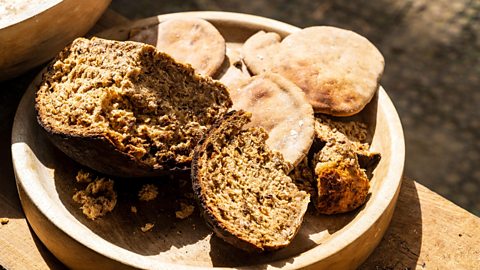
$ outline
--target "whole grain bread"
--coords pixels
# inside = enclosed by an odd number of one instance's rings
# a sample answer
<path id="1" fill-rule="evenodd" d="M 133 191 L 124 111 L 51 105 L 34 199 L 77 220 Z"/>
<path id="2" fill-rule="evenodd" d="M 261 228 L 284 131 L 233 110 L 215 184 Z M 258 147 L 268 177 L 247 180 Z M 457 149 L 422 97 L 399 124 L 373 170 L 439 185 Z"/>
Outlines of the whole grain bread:
<path id="1" fill-rule="evenodd" d="M 215 234 L 234 246 L 249 251 L 259 252 L 269 250 L 274 250 L 284 247 L 290 243 L 298 231 L 309 202 L 309 196 L 305 191 L 300 191 L 286 173 L 287 165 L 280 153 L 271 151 L 266 143 L 268 135 L 263 128 L 254 127 L 243 129 L 250 120 L 251 114 L 241 111 L 233 111 L 225 115 L 223 120 L 214 126 L 202 140 L 196 148 L 192 168 L 193 188 L 202 210 L 203 215 L 207 222 L 213 229 Z"/>
<path id="2" fill-rule="evenodd" d="M 338 129 L 342 125 L 334 125 L 335 121 L 331 121 L 326 118 L 317 118 L 315 124 L 315 136 L 318 141 L 325 143 L 322 149 L 315 153 L 313 157 L 314 176 L 316 181 L 317 192 L 317 196 L 315 200 L 315 206 L 320 213 L 329 214 L 342 213 L 351 211 L 357 208 L 366 202 L 368 196 L 370 184 L 364 169 L 361 168 L 358 159 L 358 151 L 366 151 L 367 146 L 359 142 L 348 137 Z M 360 130 L 359 134 L 363 134 Z"/>
<path id="3" fill-rule="evenodd" d="M 223 85 L 209 78 L 196 75 L 192 67 L 177 62 L 166 54 L 156 51 L 153 46 L 131 41 L 123 42 L 95 38 L 89 39 L 79 38 L 61 52 L 48 67 L 36 95 L 36 109 L 38 121 L 54 144 L 69 156 L 78 162 L 105 174 L 124 176 L 150 176 L 162 174 L 172 170 L 189 168 L 194 148 L 204 132 L 231 107 L 232 103 L 227 90 Z"/>
<path id="4" fill-rule="evenodd" d="M 316 115 L 315 122 L 315 139 L 308 155 L 290 174 L 299 188 L 310 193 L 312 202 L 319 213 L 326 214 L 344 213 L 354 210 L 365 203 L 368 197 L 370 184 L 369 179 L 380 158 L 380 154 L 372 151 L 367 140 L 367 126 L 360 121 L 342 118 L 334 118 L 323 115 Z"/>

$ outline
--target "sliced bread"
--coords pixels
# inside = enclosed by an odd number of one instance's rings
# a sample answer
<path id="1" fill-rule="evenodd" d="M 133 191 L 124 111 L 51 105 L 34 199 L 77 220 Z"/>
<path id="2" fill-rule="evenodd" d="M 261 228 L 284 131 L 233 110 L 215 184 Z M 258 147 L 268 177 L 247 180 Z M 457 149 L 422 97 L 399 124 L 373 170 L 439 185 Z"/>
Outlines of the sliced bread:
<path id="1" fill-rule="evenodd" d="M 192 167 L 192 176 L 194 192 L 201 206 L 204 218 L 213 229 L 216 235 L 233 245 L 244 250 L 258 252 L 277 249 L 287 246 L 298 232 L 309 202 L 309 195 L 305 192 L 298 189 L 290 177 L 286 174 L 287 164 L 280 153 L 270 150 L 266 143 L 268 136 L 267 132 L 262 128 L 254 127 L 243 129 L 250 120 L 251 114 L 241 111 L 232 111 L 227 114 L 222 121 L 215 125 L 196 147 Z"/>

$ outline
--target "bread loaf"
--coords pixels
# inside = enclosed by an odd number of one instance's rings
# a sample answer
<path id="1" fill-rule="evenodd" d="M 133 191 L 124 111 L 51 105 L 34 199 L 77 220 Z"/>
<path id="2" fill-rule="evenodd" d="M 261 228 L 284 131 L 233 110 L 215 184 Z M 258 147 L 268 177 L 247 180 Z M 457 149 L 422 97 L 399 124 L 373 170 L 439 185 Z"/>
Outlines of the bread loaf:
<path id="1" fill-rule="evenodd" d="M 90 39 L 79 38 L 61 52 L 44 73 L 42 82 L 36 94 L 37 119 L 55 145 L 72 158 L 82 164 L 106 174 L 121 176 L 149 176 L 161 174 L 172 170 L 189 168 L 194 148 L 204 132 L 231 107 L 232 103 L 227 90 L 223 85 L 209 78 L 196 75 L 191 67 L 178 63 L 168 55 L 157 51 L 152 46 L 136 42 L 123 42 L 94 38 Z"/>

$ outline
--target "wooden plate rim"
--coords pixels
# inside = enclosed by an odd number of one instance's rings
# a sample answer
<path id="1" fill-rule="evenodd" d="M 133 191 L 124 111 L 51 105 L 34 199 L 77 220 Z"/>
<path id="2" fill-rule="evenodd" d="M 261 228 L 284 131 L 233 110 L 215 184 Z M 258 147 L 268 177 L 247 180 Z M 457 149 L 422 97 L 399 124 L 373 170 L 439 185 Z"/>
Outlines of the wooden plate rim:
<path id="1" fill-rule="evenodd" d="M 367 208 L 360 219 L 356 221 L 354 230 L 336 232 L 335 243 L 323 244 L 317 246 L 294 257 L 276 261 L 263 265 L 255 265 L 255 267 L 274 267 L 272 265 L 285 265 L 289 268 L 298 268 L 307 266 L 333 255 L 353 242 L 374 225 L 391 203 L 395 204 L 396 196 L 400 187 L 405 157 L 405 149 L 403 132 L 400 120 L 393 104 L 384 89 L 380 87 L 378 92 L 378 111 L 384 111 L 385 121 L 392 133 L 390 146 L 391 152 L 396 154 L 391 156 L 391 161 L 386 177 L 388 184 L 384 182 L 378 192 L 382 192 L 382 200 L 379 200 L 380 204 Z M 186 269 L 212 269 L 207 267 L 183 265 L 154 261 L 137 254 L 116 246 L 96 235 L 94 241 L 89 241 L 79 236 L 76 229 L 83 224 L 70 222 L 63 224 L 55 216 L 55 211 L 44 211 L 52 207 L 32 198 L 44 198 L 48 195 L 42 189 L 40 184 L 36 182 L 35 175 L 29 174 L 19 174 L 19 168 L 29 160 L 24 160 L 15 153 L 25 153 L 29 147 L 24 143 L 19 143 L 15 137 L 23 137 L 19 124 L 22 120 L 22 109 L 30 102 L 36 86 L 41 78 L 40 73 L 29 87 L 21 101 L 16 114 L 12 131 L 12 157 L 17 184 L 22 188 L 33 203 L 51 223 L 70 237 L 86 247 L 113 260 L 118 261 L 132 267 L 167 269 L 176 269 L 180 266 Z M 177 16 L 190 15 L 200 17 L 210 21 L 234 23 L 246 23 L 254 27 L 275 29 L 287 32 L 299 31 L 298 27 L 274 20 L 257 16 L 230 12 L 184 12 L 156 16 L 140 20 L 133 23 L 129 28 L 143 26 Z M 221 267 L 217 269 L 232 269 Z M 119 27 L 107 31 L 123 28 Z M 125 261 L 127 257 L 132 259 Z"/>

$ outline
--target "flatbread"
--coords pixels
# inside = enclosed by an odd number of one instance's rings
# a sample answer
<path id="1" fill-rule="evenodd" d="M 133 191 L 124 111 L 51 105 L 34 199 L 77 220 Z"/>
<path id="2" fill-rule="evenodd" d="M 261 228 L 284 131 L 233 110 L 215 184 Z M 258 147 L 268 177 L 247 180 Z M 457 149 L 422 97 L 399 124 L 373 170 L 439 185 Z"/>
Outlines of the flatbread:
<path id="1" fill-rule="evenodd" d="M 224 62 L 226 47 L 224 38 L 212 24 L 205 20 L 197 18 L 175 18 L 163 22 L 156 26 L 132 33 L 130 40 L 147 43 L 156 46 L 157 49 L 170 55 L 177 61 L 190 64 L 198 74 L 204 75 L 213 76 Z"/>
<path id="2" fill-rule="evenodd" d="M 227 44 L 225 61 L 222 66 L 214 77 L 222 83 L 227 86 L 228 89 L 238 89 L 239 85 L 243 83 L 251 77 L 251 76 L 241 56 L 240 48 L 238 46 Z"/>
<path id="3" fill-rule="evenodd" d="M 231 90 L 230 94 L 234 104 L 232 108 L 236 110 L 244 110 L 252 113 L 252 121 L 248 126 L 259 126 L 265 128 L 269 135 L 267 145 L 272 149 L 278 151 L 283 154 L 284 159 L 294 166 L 298 164 L 306 155 L 313 141 L 314 133 L 314 119 L 313 110 L 306 98 L 304 93 L 293 83 L 279 75 L 271 73 L 266 73 L 252 77 L 244 83 L 236 90 Z"/>
<path id="4" fill-rule="evenodd" d="M 244 61 L 251 72 L 257 74 L 269 71 L 277 73 L 289 79 L 301 88 L 306 94 L 316 113 L 323 113 L 336 116 L 349 116 L 360 112 L 372 98 L 377 90 L 384 67 L 384 58 L 375 46 L 365 38 L 351 31 L 327 26 L 313 26 L 291 34 L 281 41 L 279 35 L 275 33 L 258 32 L 246 41 L 243 48 Z"/>

